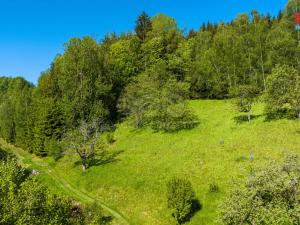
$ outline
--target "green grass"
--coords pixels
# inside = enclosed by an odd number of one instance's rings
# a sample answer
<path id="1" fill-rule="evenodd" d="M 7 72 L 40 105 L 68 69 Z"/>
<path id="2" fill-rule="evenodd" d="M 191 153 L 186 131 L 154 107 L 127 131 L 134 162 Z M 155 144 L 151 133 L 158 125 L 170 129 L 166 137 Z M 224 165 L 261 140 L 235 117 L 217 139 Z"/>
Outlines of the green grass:
<path id="1" fill-rule="evenodd" d="M 202 101 L 190 101 L 191 105 L 201 120 L 199 126 L 193 129 L 174 133 L 165 133 L 155 132 L 150 129 L 135 130 L 126 123 L 119 124 L 115 133 L 116 142 L 109 147 L 109 151 L 114 152 L 121 151 L 114 161 L 100 166 L 90 168 L 86 173 L 82 174 L 80 165 L 75 165 L 76 158 L 71 155 L 67 155 L 56 164 L 50 158 L 33 160 L 48 163 L 42 165 L 55 172 L 55 176 L 62 178 L 66 183 L 61 185 L 54 176 L 41 175 L 41 179 L 50 185 L 53 190 L 69 194 L 76 197 L 76 193 L 65 190 L 65 184 L 70 184 L 74 188 L 87 196 L 99 200 L 122 214 L 131 224 L 164 225 L 175 224 L 166 206 L 166 182 L 173 176 L 188 178 L 192 183 L 197 196 L 203 207 L 187 224 L 193 225 L 206 224 L 217 224 L 218 206 L 231 188 L 232 182 L 237 179 L 242 180 L 246 178 L 251 168 L 262 167 L 272 160 L 278 160 L 291 152 L 300 152 L 300 122 L 296 120 L 278 120 L 266 122 L 263 113 L 263 105 L 256 105 L 253 111 L 256 116 L 251 122 L 237 123 L 234 118 L 240 115 L 235 112 L 230 101 L 200 100 Z M 209 193 L 209 183 L 216 183 L 220 190 L 216 193 Z M 23 162 L 35 167 L 42 166 L 37 163 L 33 163 L 27 153 Z M 249 161 L 249 156 L 252 151 L 254 158 L 253 162 Z M 77 196 L 79 200 L 83 197 Z"/>

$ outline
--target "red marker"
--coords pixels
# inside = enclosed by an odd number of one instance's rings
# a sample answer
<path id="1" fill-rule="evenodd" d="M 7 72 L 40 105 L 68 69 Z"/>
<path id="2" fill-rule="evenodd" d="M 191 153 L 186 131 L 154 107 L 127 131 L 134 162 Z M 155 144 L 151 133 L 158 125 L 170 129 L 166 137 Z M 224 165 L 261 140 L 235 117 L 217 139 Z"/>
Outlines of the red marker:
<path id="1" fill-rule="evenodd" d="M 300 12 L 298 12 L 294 14 L 294 21 L 296 25 L 300 25 Z"/>

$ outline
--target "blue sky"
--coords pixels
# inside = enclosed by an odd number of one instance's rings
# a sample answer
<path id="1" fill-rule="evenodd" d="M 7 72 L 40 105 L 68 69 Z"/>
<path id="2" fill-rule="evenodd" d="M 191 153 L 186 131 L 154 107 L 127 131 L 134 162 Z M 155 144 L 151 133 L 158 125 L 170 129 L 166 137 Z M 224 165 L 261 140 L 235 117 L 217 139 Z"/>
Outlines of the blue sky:
<path id="1" fill-rule="evenodd" d="M 201 24 L 209 20 L 213 22 L 228 21 L 236 17 L 237 13 L 249 12 L 253 9 L 257 9 L 261 13 L 265 13 L 269 12 L 273 15 L 277 15 L 278 11 L 284 7 L 288 0 L 205 0 L 207 1 L 197 0 L 88 0 L 0 0 L 0 76 L 22 76 L 31 82 L 36 83 L 41 72 L 47 69 L 57 53 L 62 53 L 64 48 L 64 43 L 68 41 L 71 37 L 77 36 L 91 35 L 100 39 L 108 32 L 115 32 L 117 33 L 133 31 L 136 18 L 144 9 L 151 16 L 161 12 L 173 17 L 177 20 L 179 27 L 188 29 L 193 28 L 198 29 Z"/>

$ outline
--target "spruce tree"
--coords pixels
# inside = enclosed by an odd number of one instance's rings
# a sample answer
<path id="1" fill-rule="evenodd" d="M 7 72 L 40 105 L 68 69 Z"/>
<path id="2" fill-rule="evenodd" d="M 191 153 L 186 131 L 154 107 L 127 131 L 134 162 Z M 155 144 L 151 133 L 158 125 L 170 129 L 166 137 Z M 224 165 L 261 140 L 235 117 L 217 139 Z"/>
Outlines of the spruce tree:
<path id="1" fill-rule="evenodd" d="M 152 26 L 151 19 L 147 14 L 146 12 L 142 12 L 140 16 L 138 18 L 136 22 L 135 31 L 138 37 L 143 41 L 145 41 L 146 37 L 147 37 L 147 33 L 152 30 Z"/>

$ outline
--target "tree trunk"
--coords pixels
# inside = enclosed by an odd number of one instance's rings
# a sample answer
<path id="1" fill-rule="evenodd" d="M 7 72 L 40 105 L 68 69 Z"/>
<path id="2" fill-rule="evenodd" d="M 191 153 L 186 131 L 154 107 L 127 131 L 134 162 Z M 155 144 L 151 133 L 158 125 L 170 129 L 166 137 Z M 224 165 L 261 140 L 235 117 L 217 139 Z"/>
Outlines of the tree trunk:
<path id="1" fill-rule="evenodd" d="M 251 120 L 251 111 L 249 111 L 248 114 L 248 122 L 252 121 Z"/>
<path id="2" fill-rule="evenodd" d="M 84 173 L 85 172 L 87 167 L 86 158 L 82 158 L 81 161 L 82 159 L 82 172 Z"/>
<path id="3" fill-rule="evenodd" d="M 266 87 L 265 72 L 264 66 L 263 53 L 261 39 L 261 37 L 259 38 L 260 44 L 260 55 L 261 67 L 263 82 L 264 89 L 265 91 Z"/>
<path id="4" fill-rule="evenodd" d="M 86 167 L 85 163 L 82 163 L 82 171 L 85 172 L 86 171 Z"/>

